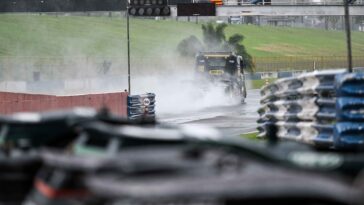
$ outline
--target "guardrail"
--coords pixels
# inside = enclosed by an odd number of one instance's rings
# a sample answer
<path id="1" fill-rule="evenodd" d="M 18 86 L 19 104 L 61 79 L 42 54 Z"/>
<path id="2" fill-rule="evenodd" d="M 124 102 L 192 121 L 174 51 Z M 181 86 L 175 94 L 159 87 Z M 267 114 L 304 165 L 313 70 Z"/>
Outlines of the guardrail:
<path id="1" fill-rule="evenodd" d="M 277 82 L 263 87 L 261 91 L 261 102 L 262 106 L 258 112 L 260 116 L 258 121 L 259 125 L 258 129 L 261 137 L 271 135 L 268 132 L 270 126 L 274 126 L 276 131 L 275 135 L 279 138 L 286 139 L 295 140 L 314 145 L 321 148 L 346 149 L 362 149 L 364 145 L 364 73 L 347 73 L 343 70 L 337 70 L 333 71 L 321 71 L 304 74 L 296 78 L 295 77 L 278 80 Z"/>
<path id="2" fill-rule="evenodd" d="M 127 109 L 128 117 L 131 120 L 141 120 L 154 121 L 155 119 L 155 94 L 151 93 L 146 93 L 148 94 L 138 95 L 129 95 L 127 99 L 127 103 L 128 105 Z"/>

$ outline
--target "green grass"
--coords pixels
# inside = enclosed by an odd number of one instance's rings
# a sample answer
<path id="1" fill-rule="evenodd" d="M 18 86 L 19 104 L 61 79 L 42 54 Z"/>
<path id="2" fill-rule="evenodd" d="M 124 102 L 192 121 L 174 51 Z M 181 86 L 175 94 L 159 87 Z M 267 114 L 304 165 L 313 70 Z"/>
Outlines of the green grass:
<path id="1" fill-rule="evenodd" d="M 238 26 L 234 25 L 227 28 L 227 30 L 230 35 L 238 32 L 243 34 L 246 38 L 245 44 L 249 52 L 254 56 L 258 57 L 281 56 L 291 56 L 304 55 L 317 56 L 340 55 L 345 55 L 346 49 L 345 33 L 342 31 L 328 31 L 320 29 L 294 28 L 262 26 L 263 27 L 253 26 Z M 353 51 L 354 55 L 363 55 L 364 51 L 364 33 L 357 32 L 353 32 Z"/>
<path id="2" fill-rule="evenodd" d="M 249 81 L 250 83 L 250 88 L 253 89 L 260 89 L 264 86 L 266 85 L 266 79 L 262 79 L 258 80 L 253 80 Z M 271 83 L 275 81 L 277 79 L 275 78 L 271 78 L 267 79 L 269 84 L 270 83 Z"/>
<path id="3" fill-rule="evenodd" d="M 246 139 L 255 140 L 259 140 L 258 136 L 258 132 L 253 132 L 249 133 L 241 134 L 240 136 Z"/>
<path id="4" fill-rule="evenodd" d="M 0 56 L 111 56 L 126 58 L 126 21 L 121 18 L 68 16 L 56 16 L 20 14 L 0 14 Z M 346 49 L 344 32 L 338 31 L 328 31 L 315 29 L 291 28 L 245 25 L 230 25 L 227 29 L 227 37 L 238 32 L 245 36 L 245 44 L 249 52 L 255 57 L 306 55 L 345 55 Z M 177 22 L 173 20 L 153 20 L 131 19 L 131 39 L 132 57 L 137 58 L 154 58 L 162 56 L 164 58 L 174 56 L 177 44 L 184 38 L 194 34 L 201 39 L 201 25 L 190 22 Z M 353 55 L 364 55 L 364 33 L 353 32 Z"/>
<path id="5" fill-rule="evenodd" d="M 0 17 L 0 38 L 1 42 L 0 49 L 0 55 L 7 56 L 103 56 L 126 57 L 126 21 L 119 18 L 97 17 L 63 16 L 55 17 L 56 16 L 22 15 L 16 15 L 2 14 Z M 171 21 L 137 20 L 132 20 L 130 25 L 131 33 L 131 43 L 132 55 L 139 57 L 151 57 L 156 56 L 169 54 L 174 52 L 179 41 L 188 35 L 198 33 L 200 29 L 199 26 L 189 23 L 178 23 Z"/>

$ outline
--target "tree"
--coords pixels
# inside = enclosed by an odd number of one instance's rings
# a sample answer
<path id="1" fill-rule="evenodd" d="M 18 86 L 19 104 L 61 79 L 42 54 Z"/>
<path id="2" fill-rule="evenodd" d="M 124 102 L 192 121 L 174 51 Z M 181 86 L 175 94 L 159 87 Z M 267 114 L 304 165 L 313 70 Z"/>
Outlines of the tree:
<path id="1" fill-rule="evenodd" d="M 243 58 L 245 68 L 251 70 L 255 67 L 251 55 L 246 51 L 245 47 L 242 43 L 244 39 L 244 36 L 240 34 L 235 34 L 230 37 L 226 40 L 225 30 L 228 24 L 219 24 L 215 26 L 212 23 L 202 24 L 203 43 L 197 38 L 195 36 L 191 36 L 183 40 L 178 44 L 177 49 L 182 56 L 194 56 L 199 51 L 229 51 L 234 52 L 238 55 L 241 55 Z"/>
<path id="2" fill-rule="evenodd" d="M 230 37 L 227 43 L 228 46 L 230 46 L 231 50 L 235 51 L 237 54 L 242 56 L 244 64 L 244 67 L 252 71 L 255 66 L 253 62 L 252 56 L 247 52 L 245 47 L 242 43 L 244 39 L 244 36 L 240 34 L 234 34 L 234 35 Z"/>
<path id="3" fill-rule="evenodd" d="M 179 53 L 183 56 L 188 57 L 193 57 L 197 54 L 196 53 L 204 49 L 204 47 L 198 38 L 192 35 L 193 36 L 187 37 L 189 38 L 184 39 L 178 44 L 177 49 Z"/>
<path id="4" fill-rule="evenodd" d="M 225 42 L 226 40 L 225 33 L 224 31 L 227 26 L 227 24 L 218 24 L 215 28 L 214 25 L 212 23 L 208 23 L 208 24 L 205 25 L 205 24 L 202 25 L 203 37 L 203 41 L 205 45 L 209 51 L 219 50 L 221 46 L 221 44 Z"/>

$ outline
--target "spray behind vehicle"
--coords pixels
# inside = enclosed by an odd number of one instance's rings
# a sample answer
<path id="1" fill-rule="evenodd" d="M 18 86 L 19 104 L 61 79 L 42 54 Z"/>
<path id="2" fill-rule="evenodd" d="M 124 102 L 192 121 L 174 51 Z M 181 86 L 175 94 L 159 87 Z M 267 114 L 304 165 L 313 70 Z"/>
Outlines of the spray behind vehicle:
<path id="1" fill-rule="evenodd" d="M 216 84 L 217 85 L 222 85 L 224 88 L 225 95 L 231 98 L 238 99 L 243 103 L 245 100 L 247 94 L 246 90 L 245 75 L 244 77 L 243 67 L 244 63 L 241 56 L 239 56 L 232 52 L 200 52 L 196 57 L 196 75 L 199 80 L 207 80 Z"/>

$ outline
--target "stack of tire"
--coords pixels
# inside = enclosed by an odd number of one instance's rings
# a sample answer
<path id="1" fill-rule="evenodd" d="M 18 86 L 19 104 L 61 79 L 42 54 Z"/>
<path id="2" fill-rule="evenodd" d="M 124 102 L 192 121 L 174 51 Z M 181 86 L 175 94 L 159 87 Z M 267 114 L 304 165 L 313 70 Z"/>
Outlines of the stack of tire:
<path id="1" fill-rule="evenodd" d="M 137 95 L 132 95 L 128 96 L 127 101 L 128 109 L 127 107 L 128 119 L 131 120 L 136 120 L 151 121 L 155 121 L 155 94 L 151 93 L 145 93 L 147 94 Z"/>
<path id="2" fill-rule="evenodd" d="M 319 148 L 332 149 L 340 149 L 351 150 L 362 149 L 364 145 L 364 136 L 362 135 L 364 128 L 364 114 L 363 110 L 364 102 L 364 73 L 348 73 L 343 70 L 330 70 L 328 71 L 317 71 L 296 77 L 281 79 L 272 84 L 263 87 L 261 91 L 261 108 L 258 110 L 260 117 L 258 121 L 259 125 L 258 129 L 261 137 L 271 135 L 266 131 L 271 130 L 269 127 L 274 126 L 275 130 L 274 136 L 283 139 L 294 140 L 314 145 Z"/>
<path id="3" fill-rule="evenodd" d="M 54 149 L 65 149 L 69 143 L 73 141 L 78 134 L 73 126 L 81 122 L 92 120 L 96 117 L 97 112 L 89 109 L 76 109 L 72 111 L 67 111 L 51 112 L 42 114 L 36 113 L 28 113 L 16 114 L 9 116 L 0 116 L 0 175 L 0 204 L 22 204 L 29 193 L 33 188 L 34 180 L 39 170 L 43 165 L 39 150 L 45 147 L 50 147 Z"/>
<path id="4" fill-rule="evenodd" d="M 249 142 L 241 138 L 224 136 L 215 129 L 197 125 L 182 125 L 178 126 L 162 124 L 137 122 L 111 115 L 104 110 L 97 112 L 91 109 L 76 109 L 72 111 L 62 111 L 42 113 L 23 113 L 0 117 L 0 204 L 35 204 L 40 205 L 59 204 L 66 205 L 85 204 L 89 205 L 132 204 L 136 205 L 155 204 L 163 205 L 172 204 L 188 205 L 195 204 L 265 204 L 273 202 L 283 204 L 318 204 L 363 204 L 362 178 L 360 174 L 364 168 L 364 154 L 360 153 L 336 155 L 329 152 L 323 154 L 301 144 L 283 142 L 274 146 Z M 349 88 L 339 93 L 351 93 Z M 333 162 L 331 158 L 340 159 Z M 318 166 L 311 166 L 313 162 Z"/>
<path id="5" fill-rule="evenodd" d="M 1 204 L 21 204 L 24 200 L 26 196 L 32 188 L 34 178 L 37 172 L 41 165 L 41 161 L 38 157 L 26 155 L 27 156 L 6 156 L 1 153 L 0 160 L 1 167 L 0 168 L 0 184 L 3 186 L 0 186 L 0 200 Z"/>

